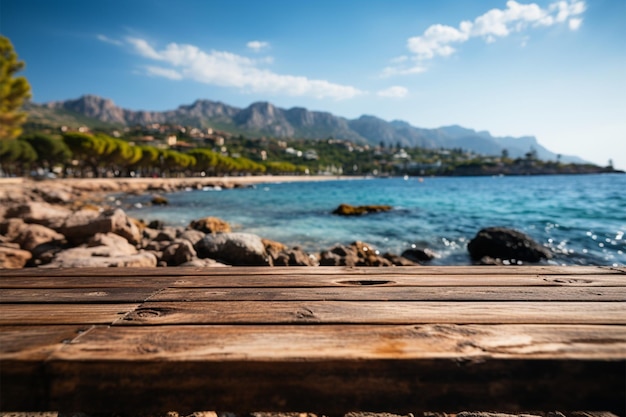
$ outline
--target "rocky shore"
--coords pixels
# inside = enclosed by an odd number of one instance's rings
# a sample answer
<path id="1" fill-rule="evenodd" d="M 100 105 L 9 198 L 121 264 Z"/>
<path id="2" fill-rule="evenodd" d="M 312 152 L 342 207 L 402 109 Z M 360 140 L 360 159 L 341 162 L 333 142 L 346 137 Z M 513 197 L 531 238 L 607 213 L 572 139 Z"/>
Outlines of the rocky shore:
<path id="1" fill-rule="evenodd" d="M 215 217 L 207 217 L 194 220 L 185 227 L 170 227 L 157 220 L 148 224 L 128 216 L 121 208 L 109 205 L 107 196 L 114 193 L 161 194 L 184 189 L 199 189 L 218 186 L 224 188 L 246 187 L 256 183 L 329 180 L 329 177 L 236 177 L 232 178 L 130 179 L 71 179 L 36 181 L 21 179 L 0 179 L 0 268 L 45 267 L 142 267 L 175 266 L 217 267 L 230 265 L 271 266 L 399 266 L 418 265 L 431 260 L 438 255 L 427 249 L 411 248 L 401 254 L 381 253 L 366 243 L 357 241 L 347 245 L 338 245 L 318 253 L 307 253 L 297 247 L 290 248 L 280 243 L 249 233 L 234 233 L 228 223 Z M 468 246 L 471 257 L 479 264 L 508 264 L 522 261 L 537 262 L 550 256 L 549 251 L 519 232 L 498 228 L 481 230 Z M 161 204 L 167 199 L 162 197 L 155 204 Z"/>

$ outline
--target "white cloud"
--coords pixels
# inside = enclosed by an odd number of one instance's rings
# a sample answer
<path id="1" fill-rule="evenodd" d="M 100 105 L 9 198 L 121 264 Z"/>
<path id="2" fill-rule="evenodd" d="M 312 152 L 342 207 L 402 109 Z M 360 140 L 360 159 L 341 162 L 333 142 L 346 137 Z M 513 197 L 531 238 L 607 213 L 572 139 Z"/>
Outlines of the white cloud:
<path id="1" fill-rule="evenodd" d="M 395 66 L 389 66 L 384 68 L 380 76 L 382 78 L 386 78 L 399 75 L 406 75 L 417 74 L 422 73 L 427 71 L 426 67 L 422 65 L 418 65 L 406 66 L 397 65 Z"/>
<path id="2" fill-rule="evenodd" d="M 377 95 L 382 97 L 395 98 L 401 98 L 406 97 L 408 93 L 408 89 L 404 87 L 400 86 L 393 86 L 386 89 L 378 91 Z"/>
<path id="3" fill-rule="evenodd" d="M 337 84 L 324 80 L 316 80 L 301 76 L 277 74 L 261 67 L 267 60 L 256 60 L 225 51 L 212 51 L 206 52 L 193 45 L 170 43 L 164 49 L 158 50 L 152 47 L 147 41 L 137 38 L 126 38 L 128 42 L 140 56 L 163 63 L 162 67 L 149 66 L 145 68 L 148 75 L 164 77 L 177 80 L 188 79 L 207 84 L 228 87 L 234 87 L 253 92 L 285 94 L 295 96 L 309 96 L 317 98 L 348 99 L 366 93 L 354 87 Z"/>
<path id="4" fill-rule="evenodd" d="M 571 18 L 568 23 L 569 28 L 574 31 L 577 30 L 578 30 L 582 23 L 582 19 L 578 18 Z"/>
<path id="5" fill-rule="evenodd" d="M 111 44 L 118 46 L 122 46 L 123 44 L 123 42 L 118 40 L 113 39 L 101 34 L 99 34 L 98 36 L 97 34 L 97 39 L 103 42 Z"/>
<path id="6" fill-rule="evenodd" d="M 163 77 L 168 78 L 174 80 L 180 80 L 184 77 L 179 72 L 173 69 L 159 67 L 153 66 L 147 66 L 146 71 L 149 75 Z"/>
<path id="7" fill-rule="evenodd" d="M 263 49 L 269 48 L 269 46 L 270 46 L 268 42 L 255 40 L 256 41 L 251 41 L 246 44 L 246 46 L 256 52 L 258 52 Z"/>
<path id="8" fill-rule="evenodd" d="M 456 27 L 439 24 L 434 24 L 427 28 L 422 35 L 412 37 L 407 40 L 407 48 L 414 54 L 413 59 L 419 62 L 430 60 L 438 56 L 446 57 L 454 54 L 459 46 L 472 38 L 481 37 L 487 43 L 496 42 L 498 38 L 506 37 L 515 32 L 522 32 L 530 28 L 545 27 L 567 22 L 569 30 L 577 30 L 582 24 L 582 15 L 586 9 L 585 0 L 561 0 L 550 4 L 547 8 L 543 8 L 535 3 L 521 4 L 514 0 L 508 0 L 505 9 L 492 9 L 470 21 L 463 21 Z M 392 61 L 392 66 L 384 68 L 381 76 L 402 75 L 424 71 L 409 71 L 398 63 Z M 425 69 L 425 65 L 418 65 L 414 67 Z"/>

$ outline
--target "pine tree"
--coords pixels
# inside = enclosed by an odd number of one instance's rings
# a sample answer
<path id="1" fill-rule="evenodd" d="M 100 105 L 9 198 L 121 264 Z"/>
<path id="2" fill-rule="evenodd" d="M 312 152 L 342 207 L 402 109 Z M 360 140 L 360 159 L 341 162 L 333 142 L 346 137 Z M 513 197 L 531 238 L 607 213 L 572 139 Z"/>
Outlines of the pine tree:
<path id="1" fill-rule="evenodd" d="M 24 62 L 18 60 L 18 57 L 9 39 L 0 35 L 0 140 L 17 138 L 21 133 L 21 127 L 26 119 L 26 113 L 20 111 L 22 104 L 31 97 L 29 84 L 24 76 L 15 77 L 15 74 L 24 68 Z"/>

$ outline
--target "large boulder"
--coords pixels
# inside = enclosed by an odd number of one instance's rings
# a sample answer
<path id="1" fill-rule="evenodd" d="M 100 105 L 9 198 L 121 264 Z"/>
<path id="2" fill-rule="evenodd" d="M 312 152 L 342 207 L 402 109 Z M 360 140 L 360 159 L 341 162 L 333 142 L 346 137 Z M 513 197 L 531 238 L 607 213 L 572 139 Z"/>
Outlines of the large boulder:
<path id="1" fill-rule="evenodd" d="M 64 221 L 68 217 L 72 214 L 72 211 L 66 208 L 54 205 L 44 202 L 33 201 L 26 203 L 10 207 L 5 214 L 5 218 L 19 218 L 23 220 L 27 223 L 35 223 L 50 227 L 60 226 Z"/>
<path id="2" fill-rule="evenodd" d="M 368 205 L 354 206 L 347 204 L 341 204 L 331 213 L 344 216 L 357 216 L 365 214 L 383 212 L 392 210 L 393 207 L 388 205 Z"/>
<path id="3" fill-rule="evenodd" d="M 480 230 L 474 238 L 468 243 L 468 250 L 473 260 L 480 260 L 485 257 L 503 260 L 512 260 L 530 262 L 538 262 L 544 259 L 548 259 L 552 257 L 552 253 L 545 247 L 535 242 L 532 238 L 525 234 L 516 230 L 499 227 L 491 227 Z"/>
<path id="4" fill-rule="evenodd" d="M 30 252 L 23 250 L 4 246 L 0 246 L 0 269 L 14 269 L 23 268 L 32 256 Z"/>
<path id="5" fill-rule="evenodd" d="M 92 211 L 88 210 L 82 210 L 69 217 L 58 231 L 71 240 L 79 240 L 87 238 L 99 233 L 114 233 L 123 237 L 132 244 L 138 244 L 141 240 L 141 234 L 138 227 L 132 219 L 127 216 L 123 210 L 119 209 L 107 210 L 94 216 Z"/>
<path id="6" fill-rule="evenodd" d="M 62 241 L 66 238 L 61 234 L 49 228 L 39 224 L 25 224 L 20 229 L 16 236 L 14 237 L 13 242 L 18 243 L 22 249 L 30 251 L 43 244 Z"/>
<path id="7" fill-rule="evenodd" d="M 216 217 L 207 217 L 195 220 L 190 222 L 189 227 L 191 229 L 200 231 L 204 233 L 230 233 L 231 229 L 230 225 L 225 221 Z"/>
<path id="8" fill-rule="evenodd" d="M 217 234 L 208 234 L 194 246 L 199 258 L 211 258 L 227 264 L 234 265 L 263 266 L 272 265 L 272 261 L 266 250 L 262 240 L 259 236 L 248 233 L 221 233 Z"/>

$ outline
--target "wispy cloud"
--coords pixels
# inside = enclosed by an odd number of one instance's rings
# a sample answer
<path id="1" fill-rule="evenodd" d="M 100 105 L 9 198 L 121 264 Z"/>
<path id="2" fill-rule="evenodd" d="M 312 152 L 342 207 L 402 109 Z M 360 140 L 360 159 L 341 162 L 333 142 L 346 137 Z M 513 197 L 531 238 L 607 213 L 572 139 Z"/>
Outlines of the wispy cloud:
<path id="1" fill-rule="evenodd" d="M 317 98 L 348 99 L 366 93 L 352 86 L 338 84 L 323 80 L 312 79 L 302 76 L 277 74 L 261 66 L 268 63 L 267 59 L 256 60 L 229 52 L 223 51 L 204 51 L 194 45 L 171 43 L 167 45 L 162 49 L 156 49 L 145 40 L 140 38 L 128 37 L 125 41 L 133 47 L 134 51 L 145 58 L 162 63 L 162 66 L 150 66 L 144 67 L 147 75 L 163 77 L 176 80 L 188 79 L 207 84 L 228 87 L 240 88 L 245 91 L 284 94 L 295 96 L 308 96 Z"/>
<path id="2" fill-rule="evenodd" d="M 101 34 L 96 35 L 97 39 L 103 42 L 111 44 L 118 46 L 122 46 L 123 44 L 123 42 L 122 41 L 113 39 Z"/>
<path id="3" fill-rule="evenodd" d="M 270 44 L 265 41 L 261 41 L 255 40 L 247 43 L 246 46 L 250 49 L 256 52 L 269 48 Z"/>
<path id="4" fill-rule="evenodd" d="M 393 86 L 386 89 L 378 91 L 377 95 L 381 97 L 394 98 L 402 98 L 407 96 L 409 92 L 407 88 L 400 86 Z"/>
<path id="5" fill-rule="evenodd" d="M 422 35 L 409 38 L 407 42 L 407 48 L 412 54 L 411 58 L 398 61 L 397 57 L 391 61 L 391 65 L 383 69 L 381 76 L 386 77 L 393 75 L 404 75 L 424 72 L 426 68 L 426 62 L 437 57 L 446 57 L 455 54 L 459 46 L 473 38 L 481 38 L 487 43 L 496 42 L 498 38 L 508 37 L 512 33 L 522 32 L 532 28 L 545 27 L 566 23 L 570 30 L 578 30 L 583 21 L 582 16 L 586 9 L 585 0 L 563 0 L 552 3 L 545 9 L 534 3 L 522 4 L 512 0 L 508 0 L 505 9 L 492 9 L 470 21 L 463 21 L 456 27 L 440 24 L 434 24 L 427 28 Z M 527 36 L 522 45 L 527 43 Z"/>

